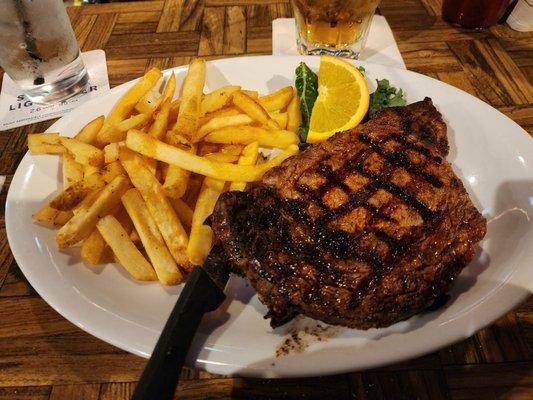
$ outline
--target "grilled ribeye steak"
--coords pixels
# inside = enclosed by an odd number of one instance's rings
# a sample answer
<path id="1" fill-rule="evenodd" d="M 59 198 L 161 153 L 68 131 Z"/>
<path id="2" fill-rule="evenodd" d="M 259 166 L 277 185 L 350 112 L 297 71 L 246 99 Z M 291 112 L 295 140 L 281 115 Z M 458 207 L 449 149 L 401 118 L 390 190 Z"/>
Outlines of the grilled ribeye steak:
<path id="1" fill-rule="evenodd" d="M 449 290 L 453 281 L 474 256 L 476 243 L 482 239 L 486 231 L 486 222 L 472 203 L 462 184 L 444 158 L 448 151 L 445 124 L 429 98 L 409 106 L 384 109 L 373 119 L 353 130 L 339 133 L 323 143 L 315 145 L 268 172 L 260 183 L 253 184 L 246 192 L 227 192 L 219 199 L 211 219 L 212 228 L 235 272 L 246 277 L 257 291 L 261 301 L 268 306 L 272 327 L 281 325 L 300 313 L 325 322 L 357 328 L 383 327 L 407 318 L 429 307 L 437 297 Z"/>

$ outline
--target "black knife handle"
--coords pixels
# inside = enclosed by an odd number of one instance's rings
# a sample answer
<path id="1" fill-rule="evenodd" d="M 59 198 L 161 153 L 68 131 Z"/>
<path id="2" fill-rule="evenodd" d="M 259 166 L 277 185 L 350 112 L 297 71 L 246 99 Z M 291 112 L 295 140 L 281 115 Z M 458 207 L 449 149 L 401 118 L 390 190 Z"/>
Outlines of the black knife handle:
<path id="1" fill-rule="evenodd" d="M 225 298 L 223 291 L 215 284 L 203 268 L 197 267 L 191 273 L 181 294 L 159 338 L 157 343 L 132 396 L 132 400 L 169 400 L 173 399 L 179 376 L 191 343 L 203 316 L 207 312 L 215 310 Z"/>

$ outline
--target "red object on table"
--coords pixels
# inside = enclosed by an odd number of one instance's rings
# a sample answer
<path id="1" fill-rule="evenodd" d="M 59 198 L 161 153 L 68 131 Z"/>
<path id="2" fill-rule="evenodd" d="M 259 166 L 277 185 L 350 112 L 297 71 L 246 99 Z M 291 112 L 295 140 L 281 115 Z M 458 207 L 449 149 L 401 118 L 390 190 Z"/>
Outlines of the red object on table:
<path id="1" fill-rule="evenodd" d="M 459 25 L 466 28 L 478 29 L 487 28 L 497 23 L 502 16 L 509 4 L 511 0 L 444 0 L 442 10 L 443 19 L 453 24 Z"/>

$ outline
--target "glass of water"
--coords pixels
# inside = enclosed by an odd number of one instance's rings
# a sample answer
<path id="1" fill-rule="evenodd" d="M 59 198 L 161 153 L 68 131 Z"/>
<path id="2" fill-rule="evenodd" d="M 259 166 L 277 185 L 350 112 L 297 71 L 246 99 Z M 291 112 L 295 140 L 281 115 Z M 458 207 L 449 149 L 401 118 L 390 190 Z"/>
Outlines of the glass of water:
<path id="1" fill-rule="evenodd" d="M 0 65 L 5 71 L 20 87 L 32 102 L 41 103 L 55 102 L 70 97 L 83 89 L 88 81 L 88 75 L 82 59 L 80 51 L 62 0 L 0 0 Z"/>

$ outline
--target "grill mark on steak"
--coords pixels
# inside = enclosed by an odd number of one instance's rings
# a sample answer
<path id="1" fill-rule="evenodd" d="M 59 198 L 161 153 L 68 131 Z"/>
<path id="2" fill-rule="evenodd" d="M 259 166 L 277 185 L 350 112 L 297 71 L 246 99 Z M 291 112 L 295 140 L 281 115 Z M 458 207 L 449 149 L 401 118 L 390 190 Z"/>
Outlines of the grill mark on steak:
<path id="1" fill-rule="evenodd" d="M 410 316 L 430 306 L 438 296 L 447 291 L 460 271 L 474 256 L 474 246 L 485 234 L 485 221 L 474 207 L 462 185 L 444 158 L 448 148 L 445 125 L 430 99 L 406 107 L 385 109 L 370 121 L 352 131 L 344 132 L 293 157 L 267 173 L 261 182 L 250 185 L 246 192 L 229 192 L 222 195 L 210 220 L 217 240 L 224 249 L 234 272 L 247 277 L 258 292 L 260 300 L 268 306 L 272 327 L 279 326 L 299 313 L 330 323 L 362 328 L 385 326 Z"/>
<path id="2" fill-rule="evenodd" d="M 423 169 L 427 162 L 421 166 L 416 165 L 411 162 L 405 152 L 406 148 L 403 148 L 398 151 L 391 153 L 386 152 L 382 147 L 382 143 L 379 141 L 375 141 L 366 135 L 363 134 L 358 137 L 362 142 L 368 144 L 372 150 L 384 157 L 394 165 L 403 167 L 408 171 L 421 177 L 434 186 L 438 188 L 442 187 L 443 183 L 433 174 L 425 172 Z M 420 146 L 416 146 L 419 148 L 411 147 L 412 149 L 420 154 L 424 154 L 420 150 Z"/>
<path id="3" fill-rule="evenodd" d="M 384 189 L 395 196 L 399 198 L 407 204 L 417 210 L 424 220 L 428 220 L 433 218 L 434 214 L 425 204 L 403 189 L 392 183 L 385 180 L 385 179 L 389 178 L 391 172 L 389 168 L 386 172 L 384 177 L 366 171 L 362 165 L 365 161 L 365 157 L 368 153 L 363 152 L 360 156 L 353 159 L 348 160 L 346 164 L 347 164 L 350 171 L 354 171 L 371 180 L 377 189 Z"/>

